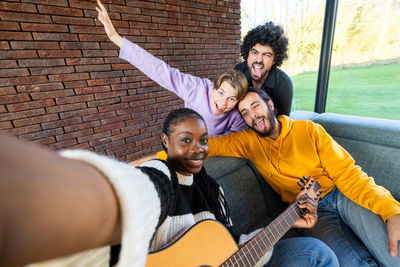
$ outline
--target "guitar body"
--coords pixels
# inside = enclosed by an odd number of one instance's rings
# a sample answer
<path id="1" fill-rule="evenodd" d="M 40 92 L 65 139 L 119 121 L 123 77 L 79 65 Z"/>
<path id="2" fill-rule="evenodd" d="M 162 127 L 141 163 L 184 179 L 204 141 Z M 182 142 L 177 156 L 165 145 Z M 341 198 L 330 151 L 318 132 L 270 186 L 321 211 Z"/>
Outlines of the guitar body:
<path id="1" fill-rule="evenodd" d="M 180 237 L 171 244 L 161 250 L 150 253 L 147 258 L 147 267 L 169 267 L 212 266 L 219 266 L 227 259 L 238 250 L 238 247 L 230 233 L 221 223 L 213 220 L 203 220 L 193 226 Z"/>

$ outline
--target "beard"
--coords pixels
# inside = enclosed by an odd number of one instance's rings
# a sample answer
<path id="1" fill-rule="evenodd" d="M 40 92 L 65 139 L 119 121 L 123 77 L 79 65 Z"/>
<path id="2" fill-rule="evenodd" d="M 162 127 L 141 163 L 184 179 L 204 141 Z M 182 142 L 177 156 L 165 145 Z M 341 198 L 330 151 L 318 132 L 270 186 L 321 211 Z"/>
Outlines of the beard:
<path id="1" fill-rule="evenodd" d="M 267 105 L 268 111 L 267 115 L 267 120 L 269 124 L 269 127 L 264 130 L 266 131 L 260 131 L 254 127 L 252 125 L 251 127 L 256 133 L 262 137 L 269 137 L 275 130 L 277 126 L 277 122 L 276 117 L 269 105 Z"/>

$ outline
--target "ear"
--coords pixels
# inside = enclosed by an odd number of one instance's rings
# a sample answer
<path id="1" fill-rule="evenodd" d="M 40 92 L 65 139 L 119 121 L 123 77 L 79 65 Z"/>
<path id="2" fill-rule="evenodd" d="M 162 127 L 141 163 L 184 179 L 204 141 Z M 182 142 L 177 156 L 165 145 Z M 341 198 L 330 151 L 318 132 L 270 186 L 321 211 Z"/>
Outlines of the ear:
<path id="1" fill-rule="evenodd" d="M 168 149 L 169 144 L 169 140 L 168 136 L 164 133 L 161 133 L 161 139 L 164 146 Z"/>
<path id="2" fill-rule="evenodd" d="M 276 111 L 274 109 L 274 105 L 272 100 L 270 98 L 268 101 L 268 104 L 272 111 Z"/>

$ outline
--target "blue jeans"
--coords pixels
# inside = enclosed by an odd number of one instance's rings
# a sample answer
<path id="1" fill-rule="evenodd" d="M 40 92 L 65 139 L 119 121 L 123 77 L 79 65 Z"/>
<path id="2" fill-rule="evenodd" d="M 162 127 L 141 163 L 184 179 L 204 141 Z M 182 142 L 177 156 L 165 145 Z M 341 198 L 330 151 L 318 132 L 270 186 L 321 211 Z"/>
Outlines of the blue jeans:
<path id="1" fill-rule="evenodd" d="M 298 237 L 281 240 L 275 244 L 271 258 L 264 267 L 280 266 L 281 267 L 294 267 L 292 266 L 301 267 L 310 267 L 314 266 L 329 267 L 339 266 L 338 260 L 334 252 L 324 243 L 316 238 L 304 237 Z"/>
<path id="2" fill-rule="evenodd" d="M 302 229 L 303 234 L 307 236 L 313 236 L 323 241 L 334 251 L 338 258 L 341 266 L 378 266 L 378 264 L 382 266 L 400 266 L 400 255 L 394 258 L 390 256 L 388 246 L 388 239 L 386 226 L 381 217 L 353 202 L 345 196 L 335 187 L 332 191 L 319 202 L 318 211 L 318 221 L 315 227 L 310 229 Z"/>

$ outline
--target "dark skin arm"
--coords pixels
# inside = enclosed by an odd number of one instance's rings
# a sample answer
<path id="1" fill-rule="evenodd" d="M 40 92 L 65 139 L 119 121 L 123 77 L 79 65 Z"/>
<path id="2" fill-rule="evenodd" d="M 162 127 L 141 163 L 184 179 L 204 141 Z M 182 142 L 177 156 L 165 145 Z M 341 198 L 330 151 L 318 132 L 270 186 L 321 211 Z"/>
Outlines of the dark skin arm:
<path id="1" fill-rule="evenodd" d="M 121 237 L 119 211 L 117 199 L 111 186 L 104 176 L 90 165 L 76 161 L 63 158 L 54 152 L 48 151 L 35 145 L 18 141 L 14 138 L 0 134 L 0 167 L 1 171 L 0 182 L 0 266 L 19 266 L 29 263 L 62 256 L 105 245 L 119 243 Z"/>

